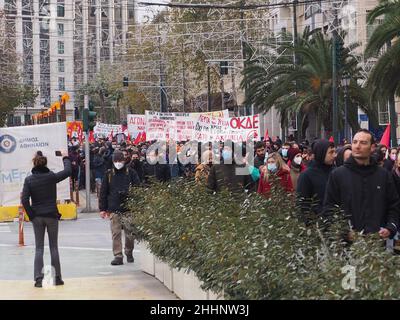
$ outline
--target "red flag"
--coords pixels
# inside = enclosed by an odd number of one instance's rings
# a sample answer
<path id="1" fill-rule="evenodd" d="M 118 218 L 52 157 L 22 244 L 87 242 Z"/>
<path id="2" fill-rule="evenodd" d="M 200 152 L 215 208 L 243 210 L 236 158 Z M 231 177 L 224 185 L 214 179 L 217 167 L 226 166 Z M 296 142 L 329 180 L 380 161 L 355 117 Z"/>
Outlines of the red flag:
<path id="1" fill-rule="evenodd" d="M 265 141 L 269 140 L 269 136 L 268 129 L 266 129 L 266 131 L 264 135 L 264 141 Z"/>
<path id="2" fill-rule="evenodd" d="M 93 131 L 89 131 L 89 143 L 94 143 L 95 142 L 94 135 Z"/>
<path id="3" fill-rule="evenodd" d="M 142 133 L 139 133 L 133 143 L 134 145 L 138 145 L 140 142 Z"/>
<path id="4" fill-rule="evenodd" d="M 385 145 L 387 149 L 388 148 L 390 147 L 390 123 L 386 128 L 381 139 L 380 144 Z"/>
<path id="5" fill-rule="evenodd" d="M 146 132 L 142 132 L 142 134 L 140 142 L 146 142 Z"/>
<path id="6" fill-rule="evenodd" d="M 127 138 L 126 140 L 128 141 L 131 141 L 130 134 L 128 131 Z"/>
<path id="7" fill-rule="evenodd" d="M 332 135 L 329 139 L 329 142 L 334 143 L 334 139 Z"/>
<path id="8" fill-rule="evenodd" d="M 113 139 L 113 130 L 112 130 L 109 136 L 109 141 L 112 141 Z"/>

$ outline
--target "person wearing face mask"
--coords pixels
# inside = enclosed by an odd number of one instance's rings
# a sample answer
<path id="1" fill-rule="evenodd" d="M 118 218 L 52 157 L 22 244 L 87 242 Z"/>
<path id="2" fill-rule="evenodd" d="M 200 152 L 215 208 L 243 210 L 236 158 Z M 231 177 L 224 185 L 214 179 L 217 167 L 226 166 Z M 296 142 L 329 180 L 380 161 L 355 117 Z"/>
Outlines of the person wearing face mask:
<path id="1" fill-rule="evenodd" d="M 290 144 L 288 143 L 284 143 L 282 147 L 280 152 L 283 160 L 286 164 L 289 160 L 288 156 L 288 152 L 290 148 Z"/>
<path id="2" fill-rule="evenodd" d="M 145 176 L 143 167 L 143 163 L 140 159 L 140 156 L 138 152 L 133 152 L 132 155 L 132 159 L 130 163 L 130 168 L 136 171 L 141 182 L 142 183 L 144 183 L 145 179 Z"/>
<path id="3" fill-rule="evenodd" d="M 297 186 L 298 179 L 301 173 L 306 170 L 306 168 L 303 164 L 302 161 L 303 159 L 301 150 L 297 148 L 290 148 L 288 152 L 288 156 L 289 160 L 287 164 L 289 166 L 290 170 L 290 174 L 294 190 L 295 188 L 296 190 Z"/>
<path id="4" fill-rule="evenodd" d="M 125 202 L 127 199 L 130 186 L 136 186 L 140 185 L 140 180 L 136 172 L 128 167 L 126 163 L 126 160 L 122 152 L 117 150 L 113 154 L 112 158 L 113 164 L 113 168 L 107 171 L 101 186 L 99 201 L 100 216 L 103 218 L 109 218 L 111 222 L 112 242 L 114 258 L 111 263 L 111 265 L 123 265 L 122 240 L 122 233 L 123 227 L 121 223 L 120 215 L 126 212 Z M 134 262 L 133 254 L 134 244 L 134 240 L 131 235 L 125 232 L 125 254 L 129 263 Z"/>
<path id="5" fill-rule="evenodd" d="M 231 192 L 236 193 L 242 192 L 246 190 L 251 191 L 255 191 L 255 185 L 251 176 L 249 173 L 245 174 L 243 169 L 245 169 L 243 165 L 235 163 L 234 155 L 234 151 L 232 141 L 226 141 L 222 150 L 221 154 L 223 159 L 223 163 L 219 164 L 214 164 L 211 169 L 207 182 L 207 186 L 210 190 L 218 192 L 222 189 L 226 189 Z M 242 174 L 237 174 L 241 171 L 243 171 Z M 238 148 L 240 146 L 235 146 Z"/>
<path id="6" fill-rule="evenodd" d="M 392 148 L 390 149 L 389 158 L 384 160 L 383 167 L 391 173 L 394 166 L 395 162 L 397 158 L 397 154 L 398 154 L 397 148 Z"/>
<path id="7" fill-rule="evenodd" d="M 171 180 L 171 170 L 169 164 L 167 164 L 165 156 L 162 151 L 158 152 L 158 150 L 149 150 L 146 155 L 146 160 L 143 166 L 144 172 L 145 177 L 144 178 L 146 184 L 150 183 L 150 177 L 154 177 L 160 182 L 167 182 Z"/>
<path id="8" fill-rule="evenodd" d="M 293 186 L 292 181 L 290 175 L 290 171 L 288 167 L 284 162 L 281 156 L 277 153 L 273 153 L 268 156 L 266 165 L 260 167 L 260 171 L 261 175 L 259 181 L 258 188 L 257 192 L 263 195 L 269 197 L 271 190 L 275 184 L 280 187 L 287 192 L 293 192 Z"/>

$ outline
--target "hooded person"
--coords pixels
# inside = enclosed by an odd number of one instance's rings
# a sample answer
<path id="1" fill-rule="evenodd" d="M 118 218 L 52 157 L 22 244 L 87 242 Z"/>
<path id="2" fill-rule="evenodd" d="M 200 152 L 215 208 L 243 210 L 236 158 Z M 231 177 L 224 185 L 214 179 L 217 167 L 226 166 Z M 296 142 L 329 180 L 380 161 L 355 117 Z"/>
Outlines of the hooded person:
<path id="1" fill-rule="evenodd" d="M 324 139 L 320 139 L 312 142 L 312 150 L 314 155 L 314 159 L 306 170 L 300 174 L 297 185 L 297 200 L 301 210 L 301 215 L 306 216 L 312 214 L 320 215 L 322 212 L 326 185 L 330 174 L 334 166 L 335 156 L 336 158 L 335 148 L 334 144 Z M 307 223 L 307 218 L 305 222 Z"/>
<path id="2" fill-rule="evenodd" d="M 288 156 L 289 160 L 287 164 L 289 166 L 290 170 L 290 174 L 294 190 L 296 190 L 298 181 L 300 174 L 306 170 L 306 166 L 302 163 L 303 161 L 302 152 L 300 149 L 296 148 L 290 148 L 288 151 Z"/>
<path id="3" fill-rule="evenodd" d="M 107 171 L 102 183 L 99 198 L 99 203 L 100 215 L 103 219 L 107 217 L 110 218 L 111 224 L 114 260 L 112 260 L 111 265 L 123 265 L 122 242 L 122 227 L 120 215 L 128 211 L 125 205 L 130 187 L 140 185 L 140 180 L 135 170 L 134 170 L 128 166 L 124 155 L 121 151 L 117 150 L 113 153 L 112 158 L 113 168 Z M 129 263 L 134 262 L 133 256 L 134 240 L 129 232 L 125 232 L 125 254 Z"/>
<path id="4" fill-rule="evenodd" d="M 339 167 L 343 165 L 348 159 L 351 155 L 351 148 L 352 148 L 350 144 L 347 144 L 338 150 L 336 159 L 335 161 L 336 167 Z"/>

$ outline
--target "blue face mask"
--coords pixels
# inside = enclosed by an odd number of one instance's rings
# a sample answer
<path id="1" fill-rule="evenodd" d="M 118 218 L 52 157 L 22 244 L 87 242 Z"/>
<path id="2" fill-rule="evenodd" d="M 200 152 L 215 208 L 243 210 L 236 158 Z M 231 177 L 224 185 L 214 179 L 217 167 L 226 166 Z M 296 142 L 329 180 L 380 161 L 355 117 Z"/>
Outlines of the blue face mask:
<path id="1" fill-rule="evenodd" d="M 282 149 L 281 152 L 283 157 L 287 157 L 288 153 L 288 149 Z"/>
<path id="2" fill-rule="evenodd" d="M 232 159 L 232 153 L 231 151 L 223 150 L 222 152 L 222 156 L 224 160 L 224 161 L 228 161 Z"/>
<path id="3" fill-rule="evenodd" d="M 277 171 L 277 167 L 275 163 L 271 163 L 267 165 L 268 171 L 272 172 L 276 172 Z"/>

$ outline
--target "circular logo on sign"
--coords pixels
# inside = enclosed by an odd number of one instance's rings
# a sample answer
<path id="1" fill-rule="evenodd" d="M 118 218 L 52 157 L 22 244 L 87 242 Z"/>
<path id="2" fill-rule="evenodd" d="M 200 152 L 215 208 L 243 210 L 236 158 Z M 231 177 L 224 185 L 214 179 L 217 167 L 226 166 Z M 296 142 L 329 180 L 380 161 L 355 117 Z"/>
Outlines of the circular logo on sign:
<path id="1" fill-rule="evenodd" d="M 9 135 L 2 135 L 4 136 L 0 136 L 0 152 L 6 153 L 10 153 L 14 151 L 16 147 L 17 144 L 15 138 Z"/>

